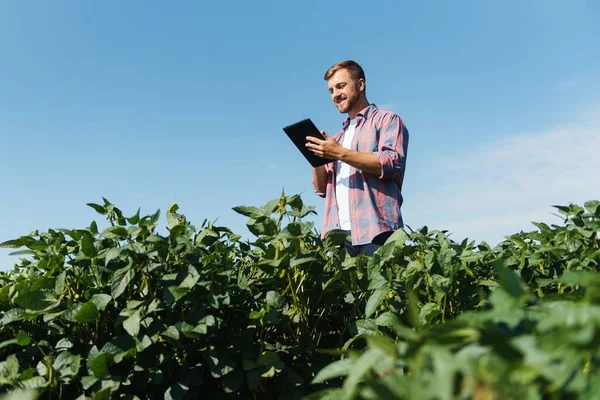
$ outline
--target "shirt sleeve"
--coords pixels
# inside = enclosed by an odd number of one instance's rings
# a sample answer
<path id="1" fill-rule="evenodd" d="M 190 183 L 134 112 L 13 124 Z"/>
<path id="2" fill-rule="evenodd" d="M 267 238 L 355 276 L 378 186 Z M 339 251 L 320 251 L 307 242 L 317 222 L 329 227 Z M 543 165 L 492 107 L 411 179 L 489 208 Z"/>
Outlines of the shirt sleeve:
<path id="1" fill-rule="evenodd" d="M 383 116 L 379 124 L 379 135 L 378 151 L 374 152 L 378 157 L 381 164 L 381 172 L 380 179 L 388 179 L 399 178 L 405 165 L 406 150 L 408 142 L 408 132 L 400 117 L 394 113 L 390 113 Z"/>
<path id="2" fill-rule="evenodd" d="M 328 184 L 329 186 L 330 175 L 334 174 L 333 173 L 333 163 L 328 163 L 323 166 L 325 170 L 327 177 L 327 179 L 326 188 Z M 313 180 L 313 187 L 315 194 L 319 196 L 320 197 L 325 198 L 326 196 L 326 192 L 327 188 L 324 192 L 319 191 L 316 184 L 316 181 Z"/>

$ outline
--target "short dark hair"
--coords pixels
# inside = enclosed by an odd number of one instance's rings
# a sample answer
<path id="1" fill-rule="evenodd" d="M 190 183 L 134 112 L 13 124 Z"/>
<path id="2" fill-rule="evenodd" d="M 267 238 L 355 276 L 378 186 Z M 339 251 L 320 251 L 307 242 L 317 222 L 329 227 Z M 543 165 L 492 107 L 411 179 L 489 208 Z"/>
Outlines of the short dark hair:
<path id="1" fill-rule="evenodd" d="M 362 79 L 366 80 L 363 68 L 356 62 L 351 60 L 346 60 L 337 63 L 330 67 L 325 73 L 324 78 L 327 81 L 338 71 L 342 69 L 348 70 L 353 79 L 357 80 Z"/>

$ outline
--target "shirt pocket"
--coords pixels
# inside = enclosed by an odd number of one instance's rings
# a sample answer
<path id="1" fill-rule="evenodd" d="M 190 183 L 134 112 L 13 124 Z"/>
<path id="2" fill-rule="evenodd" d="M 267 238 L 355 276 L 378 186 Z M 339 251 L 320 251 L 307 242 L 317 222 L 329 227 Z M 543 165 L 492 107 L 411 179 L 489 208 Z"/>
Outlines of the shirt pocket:
<path id="1" fill-rule="evenodd" d="M 379 131 L 367 128 L 362 128 L 357 136 L 357 146 L 356 150 L 363 152 L 374 152 L 379 151 L 378 146 Z"/>

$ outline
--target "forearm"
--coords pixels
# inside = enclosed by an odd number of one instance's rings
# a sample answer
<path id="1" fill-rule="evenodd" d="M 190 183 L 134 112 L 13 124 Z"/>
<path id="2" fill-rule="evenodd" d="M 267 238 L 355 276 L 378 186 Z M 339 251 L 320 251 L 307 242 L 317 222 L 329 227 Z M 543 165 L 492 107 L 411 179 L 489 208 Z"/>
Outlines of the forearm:
<path id="1" fill-rule="evenodd" d="M 346 149 L 341 155 L 340 160 L 341 161 L 367 173 L 380 177 L 382 174 L 382 168 L 381 163 L 377 155 L 372 153 L 362 152 L 357 151 L 353 150 Z"/>
<path id="2" fill-rule="evenodd" d="M 324 166 L 320 166 L 313 169 L 313 185 L 316 193 L 324 197 L 326 191 L 327 179 L 327 172 Z"/>

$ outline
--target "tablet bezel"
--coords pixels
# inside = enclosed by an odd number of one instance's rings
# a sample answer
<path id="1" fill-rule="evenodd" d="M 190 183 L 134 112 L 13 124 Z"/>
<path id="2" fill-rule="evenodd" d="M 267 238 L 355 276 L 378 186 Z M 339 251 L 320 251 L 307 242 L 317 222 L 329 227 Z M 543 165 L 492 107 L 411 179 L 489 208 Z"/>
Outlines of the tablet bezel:
<path id="1" fill-rule="evenodd" d="M 322 140 L 326 140 L 324 137 L 314 124 L 310 118 L 306 118 L 283 128 L 284 131 L 290 139 L 307 160 L 313 167 L 318 167 L 334 161 L 332 160 L 317 156 L 306 147 L 307 142 L 306 137 L 309 136 L 315 137 Z"/>

